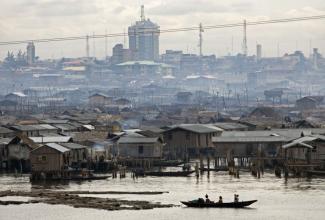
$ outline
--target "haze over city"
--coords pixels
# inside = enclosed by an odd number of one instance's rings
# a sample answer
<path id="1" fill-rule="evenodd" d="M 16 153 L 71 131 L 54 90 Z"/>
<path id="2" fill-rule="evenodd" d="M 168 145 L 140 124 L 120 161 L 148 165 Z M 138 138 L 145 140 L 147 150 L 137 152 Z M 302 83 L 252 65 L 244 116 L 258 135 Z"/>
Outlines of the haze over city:
<path id="1" fill-rule="evenodd" d="M 314 220 L 323 219 L 325 215 L 325 9 L 324 0 L 222 0 L 35 0 L 13 0 L 0 3 L 0 219 L 31 220 L 86 220 L 99 219 L 134 220 L 243 219 L 256 220 L 265 219 Z"/>
<path id="2" fill-rule="evenodd" d="M 73 36 L 100 34 L 104 34 L 105 30 L 109 33 L 123 33 L 140 15 L 139 5 L 145 4 L 147 15 L 163 29 L 198 26 L 201 21 L 205 25 L 212 25 L 238 23 L 244 20 L 253 21 L 319 15 L 325 14 L 325 8 L 322 0 L 313 0 L 309 1 L 299 0 L 276 1 L 258 0 L 235 0 L 227 1 L 201 0 L 184 0 L 172 1 L 168 0 L 154 1 L 112 0 L 108 1 L 96 0 L 92 1 L 82 0 L 69 0 L 65 1 L 51 0 L 16 0 L 2 2 L 0 10 L 0 41 L 19 40 Z M 253 54 L 257 43 L 264 44 L 264 56 L 276 56 L 278 52 L 277 45 L 279 44 L 281 54 L 296 50 L 300 50 L 309 55 L 311 47 L 318 47 L 321 51 L 325 51 L 325 30 L 322 26 L 322 21 L 309 22 L 305 22 L 277 24 L 252 27 L 248 27 L 248 53 Z M 230 53 L 239 53 L 241 49 L 242 37 L 242 31 L 240 27 L 212 30 L 207 30 L 204 34 L 204 42 L 203 49 L 205 54 L 215 54 L 220 57 Z M 85 54 L 84 41 L 76 41 L 45 44 L 39 44 L 38 49 L 39 56 L 45 58 L 76 57 Z M 197 32 L 162 33 L 160 51 L 173 48 L 198 54 Z M 96 39 L 95 55 L 99 57 L 105 57 L 104 39 Z M 0 57 L 4 58 L 8 49 L 22 49 L 21 45 L 13 47 L 2 46 L 0 50 Z M 117 43 L 124 43 L 124 37 L 109 38 L 109 45 L 112 46 Z"/>

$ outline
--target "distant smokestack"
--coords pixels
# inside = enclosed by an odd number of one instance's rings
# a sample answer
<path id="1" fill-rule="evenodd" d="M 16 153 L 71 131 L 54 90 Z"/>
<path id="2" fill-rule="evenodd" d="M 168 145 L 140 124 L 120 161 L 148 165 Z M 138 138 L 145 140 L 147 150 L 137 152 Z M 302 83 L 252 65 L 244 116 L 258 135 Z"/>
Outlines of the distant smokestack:
<path id="1" fill-rule="evenodd" d="M 144 9 L 144 5 L 142 5 L 141 8 L 141 21 L 145 21 L 145 16 Z"/>

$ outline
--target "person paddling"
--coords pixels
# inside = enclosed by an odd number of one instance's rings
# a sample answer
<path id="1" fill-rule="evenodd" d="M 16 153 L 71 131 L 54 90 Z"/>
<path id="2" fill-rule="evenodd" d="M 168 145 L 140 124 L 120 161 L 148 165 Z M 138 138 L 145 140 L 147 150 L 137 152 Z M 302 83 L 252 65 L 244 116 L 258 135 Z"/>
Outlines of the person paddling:
<path id="1" fill-rule="evenodd" d="M 210 203 L 211 202 L 210 199 L 209 199 L 207 194 L 205 195 L 206 201 L 206 203 Z"/>

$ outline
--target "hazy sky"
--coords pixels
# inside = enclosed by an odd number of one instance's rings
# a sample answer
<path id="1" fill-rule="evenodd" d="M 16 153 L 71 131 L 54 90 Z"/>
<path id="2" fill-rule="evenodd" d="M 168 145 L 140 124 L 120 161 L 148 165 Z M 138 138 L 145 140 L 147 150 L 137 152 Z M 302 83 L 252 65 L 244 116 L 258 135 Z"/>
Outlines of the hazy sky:
<path id="1" fill-rule="evenodd" d="M 325 0 L 181 0 L 1 0 L 0 7 L 0 41 L 4 41 L 84 35 L 93 33 L 104 34 L 106 28 L 109 33 L 122 33 L 132 23 L 139 19 L 141 3 L 145 5 L 146 17 L 159 24 L 162 29 L 197 26 L 201 22 L 205 25 L 225 24 L 241 22 L 244 18 L 249 21 L 304 16 L 325 15 Z M 276 24 L 252 27 L 248 27 L 248 45 L 250 54 L 255 54 L 255 46 L 257 42 L 263 45 L 263 55 L 272 56 L 277 55 L 277 44 L 279 43 L 281 54 L 298 49 L 309 54 L 309 44 L 320 49 L 321 53 L 325 54 L 325 20 L 309 21 L 281 24 Z M 221 56 L 232 52 L 236 53 L 240 51 L 242 39 L 242 27 L 226 29 L 209 30 L 204 33 L 204 53 Z M 85 56 L 85 40 L 61 43 L 42 43 L 36 45 L 37 53 L 41 58 L 81 56 Z M 198 32 L 193 32 L 162 34 L 160 38 L 160 48 L 161 52 L 167 49 L 177 49 L 194 53 L 198 53 Z M 96 40 L 95 49 L 91 40 L 91 56 L 95 53 L 97 57 L 103 57 L 105 53 L 104 40 Z M 8 50 L 25 50 L 26 45 L 17 46 L 0 46 L 0 58 L 2 59 Z M 109 38 L 109 54 L 111 54 L 111 47 L 117 43 L 122 43 L 128 39 L 120 38 Z"/>

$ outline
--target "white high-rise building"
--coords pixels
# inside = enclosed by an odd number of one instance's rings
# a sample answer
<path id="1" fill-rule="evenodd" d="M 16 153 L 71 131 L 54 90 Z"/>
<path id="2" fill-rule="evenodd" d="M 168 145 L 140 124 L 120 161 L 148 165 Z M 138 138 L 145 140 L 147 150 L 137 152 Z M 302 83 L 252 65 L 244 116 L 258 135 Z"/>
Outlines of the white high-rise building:
<path id="1" fill-rule="evenodd" d="M 159 60 L 159 43 L 160 27 L 148 19 L 145 18 L 144 11 L 144 6 L 141 6 L 141 20 L 136 22 L 136 23 L 128 28 L 129 45 L 129 49 L 132 51 L 134 60 Z"/>
<path id="2" fill-rule="evenodd" d="M 34 63 L 35 61 L 35 46 L 33 42 L 29 42 L 31 43 L 28 43 L 27 48 L 27 63 L 30 65 Z"/>

